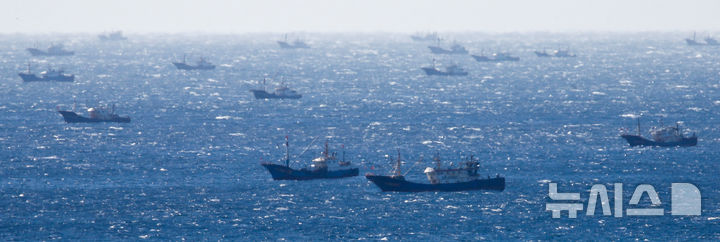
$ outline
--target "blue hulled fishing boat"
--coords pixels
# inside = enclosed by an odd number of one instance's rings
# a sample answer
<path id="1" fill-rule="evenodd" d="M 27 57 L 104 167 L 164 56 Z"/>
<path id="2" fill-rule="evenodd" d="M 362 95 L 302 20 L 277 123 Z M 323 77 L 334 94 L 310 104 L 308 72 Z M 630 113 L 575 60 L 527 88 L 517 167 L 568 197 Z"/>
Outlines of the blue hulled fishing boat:
<path id="1" fill-rule="evenodd" d="M 407 181 L 400 171 L 401 161 L 399 152 L 393 175 L 385 176 L 370 174 L 366 174 L 366 178 L 372 182 L 383 191 L 410 192 L 443 191 L 489 190 L 503 191 L 505 187 L 505 178 L 498 175 L 493 178 L 482 178 L 478 173 L 479 163 L 471 157 L 469 161 L 462 162 L 460 167 L 452 168 L 441 168 L 439 157 L 435 159 L 437 164 L 435 168 L 427 167 L 424 172 L 431 183 L 422 183 Z"/>
<path id="2" fill-rule="evenodd" d="M 621 137 L 627 141 L 632 146 L 658 146 L 667 147 L 680 146 L 684 147 L 697 145 L 697 136 L 693 133 L 692 137 L 685 137 L 680 129 L 679 123 L 674 127 L 663 127 L 652 129 L 651 132 L 652 140 L 641 136 L 640 121 L 638 117 L 637 122 L 638 135 L 626 134 L 622 134 Z"/>
<path id="3" fill-rule="evenodd" d="M 328 148 L 328 142 L 325 143 L 325 149 L 321 156 L 312 160 L 312 164 L 309 168 L 294 169 L 290 167 L 289 142 L 286 136 L 286 155 L 285 164 L 261 163 L 262 166 L 266 168 L 274 180 L 302 180 L 325 179 L 335 179 L 349 177 L 358 176 L 359 172 L 359 168 L 342 168 L 350 166 L 350 162 L 346 162 L 344 159 L 344 151 L 343 154 L 343 160 L 339 162 L 334 152 L 330 155 Z M 338 165 L 341 169 L 331 169 L 328 167 L 334 165 Z"/>

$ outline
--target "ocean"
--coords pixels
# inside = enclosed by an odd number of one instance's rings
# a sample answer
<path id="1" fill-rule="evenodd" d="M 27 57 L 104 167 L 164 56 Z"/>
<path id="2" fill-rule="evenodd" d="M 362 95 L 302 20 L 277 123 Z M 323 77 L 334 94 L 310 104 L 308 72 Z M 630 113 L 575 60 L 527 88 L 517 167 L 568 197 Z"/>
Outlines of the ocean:
<path id="1" fill-rule="evenodd" d="M 509 34 L 454 33 L 441 44 L 448 47 L 453 39 L 475 54 L 506 51 L 521 58 L 518 62 L 478 63 L 468 55 L 443 56 L 430 54 L 427 43 L 413 42 L 408 35 L 387 33 L 303 34 L 312 49 L 283 50 L 274 42 L 283 37 L 275 34 L 218 35 L 182 34 L 128 35 L 129 41 L 101 42 L 92 34 L 0 35 L 0 237 L 4 240 L 336 240 L 642 240 L 720 240 L 720 186 L 717 182 L 720 148 L 720 47 L 684 45 L 685 33 L 543 33 Z M 362 176 L 367 173 L 388 174 L 399 150 L 409 181 L 428 182 L 422 171 L 437 153 L 449 165 L 473 155 L 479 159 L 481 175 L 506 177 L 505 191 L 485 191 L 404 193 L 383 192 Z M 664 216 L 604 216 L 599 204 L 593 217 L 581 210 L 576 218 L 553 218 L 545 205 L 555 202 L 548 197 L 548 183 L 557 183 L 560 192 L 580 192 L 582 204 L 587 205 L 590 188 L 596 184 L 606 185 L 613 199 L 614 183 L 624 183 L 623 197 L 626 209 L 636 186 L 652 184 L 659 196 Z M 360 169 L 361 176 L 337 180 L 273 181 L 260 162 L 279 162 L 285 157 L 284 137 L 288 136 L 293 167 L 302 168 L 321 153 L 324 140 L 338 153 L 344 145 L 347 159 Z M 681 125 L 684 133 L 698 135 L 697 147 L 630 147 L 619 135 L 624 132 L 637 133 L 635 117 L 641 115 L 642 135 L 647 136 L 649 127 Z M 116 105 L 116 113 L 132 117 L 132 123 L 65 123 L 55 109 L 71 109 L 76 102 L 78 112 L 100 105 Z M 671 183 L 691 183 L 701 191 L 701 216 L 671 216 Z M 35 74 L 52 66 L 77 76 L 74 83 L 37 82 L 23 83 L 17 74 L 26 70 L 28 63 Z M 284 83 L 304 96 L 298 100 L 255 100 L 249 90 L 259 88 L 266 78 L 268 90 Z M 434 58 L 439 65 L 458 64 L 470 73 L 466 77 L 426 76 L 420 68 L 431 65 Z M 53 41 L 77 53 L 68 57 L 31 57 L 25 47 L 47 48 Z M 178 71 L 170 62 L 182 60 L 183 54 L 191 64 L 203 56 L 218 67 L 212 71 Z M 532 51 L 566 49 L 578 56 L 574 58 L 537 58 Z M 637 207 L 651 207 L 646 196 Z"/>

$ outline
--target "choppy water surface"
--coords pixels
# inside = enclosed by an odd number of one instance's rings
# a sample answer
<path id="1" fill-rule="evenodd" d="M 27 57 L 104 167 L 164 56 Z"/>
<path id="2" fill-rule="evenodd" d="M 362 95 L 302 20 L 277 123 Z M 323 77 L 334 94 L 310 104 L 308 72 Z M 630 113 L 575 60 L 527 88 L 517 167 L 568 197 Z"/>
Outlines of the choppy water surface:
<path id="1" fill-rule="evenodd" d="M 477 63 L 469 56 L 432 56 L 424 43 L 411 42 L 406 35 L 308 35 L 312 50 L 279 50 L 272 35 L 206 36 L 131 36 L 129 42 L 103 43 L 90 36 L 37 36 L 5 35 L 0 37 L 0 235 L 4 239 L 221 239 L 408 239 L 419 240 L 470 239 L 601 239 L 687 238 L 718 239 L 720 235 L 720 211 L 717 179 L 720 136 L 720 47 L 685 47 L 682 34 L 574 35 L 499 35 L 461 34 L 454 37 L 474 53 L 486 50 L 508 51 L 522 58 L 518 63 Z M 411 169 L 407 179 L 425 181 L 421 172 L 436 151 L 449 161 L 472 154 L 481 159 L 482 174 L 507 176 L 505 192 L 409 193 L 383 193 L 363 177 L 329 181 L 273 181 L 258 162 L 280 160 L 284 154 L 281 144 L 288 134 L 295 157 L 314 139 L 320 137 L 303 156 L 293 158 L 295 167 L 304 166 L 321 151 L 322 140 L 328 139 L 334 149 L 344 143 L 349 158 L 364 172 L 385 173 L 390 169 L 389 159 L 399 148 Z M 657 189 L 667 216 L 639 217 L 586 216 L 583 210 L 577 219 L 553 219 L 546 209 L 548 182 L 559 182 L 561 192 L 581 192 L 584 202 L 592 184 L 625 183 L 625 207 L 636 185 L 651 184 Z M 632 115 L 643 114 L 643 128 L 680 121 L 699 136 L 699 146 L 689 148 L 631 148 L 618 136 L 622 128 L 636 129 Z M 130 124 L 65 124 L 55 108 L 71 108 L 75 99 L 80 106 L 115 103 L 119 114 L 133 117 Z M 702 191 L 702 216 L 670 216 L 670 183 L 691 182 Z M 304 95 L 301 100 L 254 100 L 250 92 L 265 77 L 284 81 Z M 36 73 L 51 65 L 77 75 L 75 83 L 22 83 L 16 72 L 24 71 L 29 60 Z M 471 73 L 466 77 L 426 77 L 419 68 L 431 64 L 434 57 L 441 63 L 458 63 Z M 53 40 L 78 53 L 71 57 L 32 58 L 24 49 L 34 45 L 45 49 Z M 191 63 L 202 55 L 219 67 L 214 71 L 179 71 L 170 65 L 187 53 Z M 566 48 L 577 54 L 578 58 L 552 59 L 534 57 L 532 50 Z M 423 156 L 422 164 L 411 166 Z"/>

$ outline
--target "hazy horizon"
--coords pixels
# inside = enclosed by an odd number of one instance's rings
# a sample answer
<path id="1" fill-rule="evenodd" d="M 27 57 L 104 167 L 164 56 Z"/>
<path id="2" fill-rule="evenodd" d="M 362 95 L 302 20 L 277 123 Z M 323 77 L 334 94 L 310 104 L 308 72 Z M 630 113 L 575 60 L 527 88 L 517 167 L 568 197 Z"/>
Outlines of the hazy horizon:
<path id="1" fill-rule="evenodd" d="M 215 33 L 222 34 L 245 33 L 275 33 L 298 32 L 358 33 L 391 32 L 406 33 L 422 31 L 504 33 L 543 32 L 680 32 L 697 31 L 698 33 L 718 31 L 720 1 L 697 0 L 687 1 L 630 1 L 612 0 L 604 2 L 560 0 L 539 1 L 523 0 L 497 1 L 472 1 L 454 0 L 448 1 L 408 0 L 386 1 L 377 0 L 352 1 L 312 0 L 307 1 L 275 0 L 253 2 L 221 0 L 197 1 L 172 1 L 168 0 L 146 1 L 137 0 L 113 1 L 71 0 L 67 1 L 29 0 L 7 3 L 0 11 L 0 33 L 92 33 L 120 30 L 129 33 Z"/>

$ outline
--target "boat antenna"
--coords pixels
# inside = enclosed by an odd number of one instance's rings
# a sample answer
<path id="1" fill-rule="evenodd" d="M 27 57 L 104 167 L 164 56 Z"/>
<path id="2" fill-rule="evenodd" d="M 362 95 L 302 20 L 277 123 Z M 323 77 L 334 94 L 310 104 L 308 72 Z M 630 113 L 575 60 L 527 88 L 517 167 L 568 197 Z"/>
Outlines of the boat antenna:
<path id="1" fill-rule="evenodd" d="M 289 167 L 290 156 L 289 153 L 289 139 L 287 135 L 286 134 L 285 140 L 286 138 L 286 162 L 285 160 L 286 167 Z"/>

